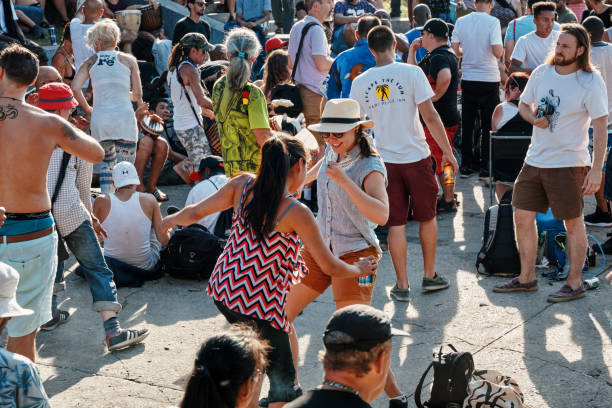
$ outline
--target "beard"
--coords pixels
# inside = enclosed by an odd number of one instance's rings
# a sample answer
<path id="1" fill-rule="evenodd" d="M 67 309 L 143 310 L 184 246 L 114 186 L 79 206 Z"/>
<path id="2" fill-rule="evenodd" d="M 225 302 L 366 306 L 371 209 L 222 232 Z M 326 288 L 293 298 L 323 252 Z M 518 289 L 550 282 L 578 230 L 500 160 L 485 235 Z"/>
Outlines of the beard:
<path id="1" fill-rule="evenodd" d="M 556 54 L 554 60 L 555 65 L 562 66 L 567 66 L 572 64 L 578 61 L 579 57 L 576 51 L 576 54 L 571 58 L 566 59 L 566 58 L 559 54 Z"/>

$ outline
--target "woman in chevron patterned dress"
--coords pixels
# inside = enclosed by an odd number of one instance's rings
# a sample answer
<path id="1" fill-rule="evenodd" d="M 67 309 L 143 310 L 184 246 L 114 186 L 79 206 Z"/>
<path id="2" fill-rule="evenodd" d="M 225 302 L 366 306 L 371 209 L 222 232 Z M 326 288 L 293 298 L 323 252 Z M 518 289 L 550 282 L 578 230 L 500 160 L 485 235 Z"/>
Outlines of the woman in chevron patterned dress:
<path id="1" fill-rule="evenodd" d="M 266 370 L 270 383 L 270 390 L 267 398 L 271 408 L 279 407 L 301 395 L 301 389 L 295 383 L 295 374 L 289 340 L 290 324 L 285 312 L 285 300 L 290 287 L 299 282 L 308 271 L 300 253 L 302 242 L 317 263 L 338 277 L 357 277 L 374 273 L 378 258 L 367 257 L 350 265 L 334 256 L 324 242 L 314 217 L 308 208 L 298 202 L 292 195 L 304 185 L 308 160 L 304 146 L 299 140 L 286 136 L 274 136 L 265 142 L 262 147 L 260 167 L 256 176 L 245 174 L 233 178 L 215 194 L 202 201 L 164 219 L 163 227 L 168 229 L 178 225 L 188 225 L 209 214 L 234 207 L 234 214 L 231 235 L 208 283 L 207 292 L 214 300 L 217 307 L 230 323 L 249 323 L 255 325 L 263 338 L 272 346 L 268 356 L 270 363 Z"/>

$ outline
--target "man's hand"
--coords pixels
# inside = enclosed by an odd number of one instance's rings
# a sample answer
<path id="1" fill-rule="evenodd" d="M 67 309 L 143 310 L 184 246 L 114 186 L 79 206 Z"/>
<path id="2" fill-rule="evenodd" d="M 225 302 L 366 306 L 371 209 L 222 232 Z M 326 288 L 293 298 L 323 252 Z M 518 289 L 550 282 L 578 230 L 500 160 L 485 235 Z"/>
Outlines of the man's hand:
<path id="1" fill-rule="evenodd" d="M 91 215 L 92 221 L 92 226 L 95 232 L 99 239 L 103 238 L 101 237 L 108 238 L 108 235 L 106 231 L 101 225 L 99 221 L 95 216 Z"/>
<path id="2" fill-rule="evenodd" d="M 444 167 L 447 163 L 452 165 L 454 174 L 457 175 L 459 172 L 459 166 L 457 161 L 455 157 L 452 152 L 451 152 L 447 154 L 443 154 L 442 159 L 442 164 Z"/>
<path id="3" fill-rule="evenodd" d="M 202 109 L 202 113 L 203 115 L 211 120 L 214 120 L 215 118 L 213 111 L 209 109 Z"/>
<path id="4" fill-rule="evenodd" d="M 80 115 L 78 116 L 70 116 L 69 118 L 69 122 L 79 129 L 84 130 L 89 126 L 90 122 L 90 121 Z"/>
<path id="5" fill-rule="evenodd" d="M 599 171 L 593 171 L 593 169 L 590 169 L 585 178 L 582 188 L 584 195 L 591 195 L 595 193 L 599 190 L 601 184 L 602 178 L 602 174 L 601 170 Z"/>
<path id="6" fill-rule="evenodd" d="M 536 118 L 533 123 L 533 126 L 535 126 L 542 129 L 546 129 L 549 125 L 548 119 L 546 117 L 542 117 L 540 118 Z"/>
<path id="7" fill-rule="evenodd" d="M 6 212 L 4 207 L 0 207 L 0 226 L 1 228 L 3 224 L 6 219 L 6 217 L 5 212 Z"/>
<path id="8" fill-rule="evenodd" d="M 135 113 L 136 119 L 137 121 L 141 121 L 144 117 L 148 115 L 149 104 L 147 103 L 143 103 L 141 106 L 136 109 Z"/>
<path id="9" fill-rule="evenodd" d="M 420 38 L 414 39 L 410 46 L 411 51 L 415 51 L 419 49 L 422 45 L 422 39 Z"/>

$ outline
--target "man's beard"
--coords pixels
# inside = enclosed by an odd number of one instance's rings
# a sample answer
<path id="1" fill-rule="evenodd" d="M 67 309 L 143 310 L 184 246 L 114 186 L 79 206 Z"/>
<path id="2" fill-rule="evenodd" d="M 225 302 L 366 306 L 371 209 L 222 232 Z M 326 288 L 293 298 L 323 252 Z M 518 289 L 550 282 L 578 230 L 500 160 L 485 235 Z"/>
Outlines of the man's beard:
<path id="1" fill-rule="evenodd" d="M 205 11 L 203 10 L 199 11 L 197 11 L 196 14 L 200 17 L 202 17 L 205 13 Z"/>
<path id="2" fill-rule="evenodd" d="M 569 59 L 565 59 L 562 55 L 556 54 L 554 60 L 555 65 L 562 66 L 567 66 L 572 64 L 577 61 L 578 61 L 579 57 L 576 52 L 576 54 L 573 58 Z"/>

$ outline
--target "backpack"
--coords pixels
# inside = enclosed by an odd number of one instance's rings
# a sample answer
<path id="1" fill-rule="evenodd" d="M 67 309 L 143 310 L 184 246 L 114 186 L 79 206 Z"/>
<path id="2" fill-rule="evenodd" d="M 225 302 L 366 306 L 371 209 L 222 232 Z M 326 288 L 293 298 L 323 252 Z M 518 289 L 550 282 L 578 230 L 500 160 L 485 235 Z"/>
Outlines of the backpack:
<path id="1" fill-rule="evenodd" d="M 441 346 L 438 354 L 433 355 L 434 359 L 427 368 L 420 379 L 415 391 L 415 402 L 418 408 L 425 406 L 431 408 L 445 408 L 450 403 L 457 403 L 463 406 L 463 402 L 468 394 L 468 384 L 474 370 L 474 364 L 472 355 L 468 352 L 458 352 L 451 344 L 447 345 L 454 351 L 450 353 L 442 354 L 442 350 L 443 346 Z M 432 366 L 434 370 L 433 384 L 430 399 L 423 404 L 421 402 L 421 394 L 422 388 L 425 378 Z"/>
<path id="2" fill-rule="evenodd" d="M 513 212 L 513 207 L 511 204 L 512 190 L 508 190 L 504 195 L 500 201 L 500 205 L 495 205 L 489 208 L 486 213 L 485 218 L 483 238 L 483 245 L 477 256 L 476 265 L 477 272 L 489 275 L 500 276 L 518 276 L 520 272 L 520 259 L 514 233 Z M 484 267 L 484 271 L 479 270 L 481 265 Z"/>
<path id="3" fill-rule="evenodd" d="M 161 254 L 162 266 L 163 270 L 171 276 L 179 279 L 200 280 L 205 280 L 209 278 L 216 264 L 218 258 L 221 254 L 224 248 L 225 240 L 218 237 L 211 233 L 203 226 L 199 224 L 192 224 L 175 232 L 170 239 L 166 248 Z"/>
<path id="4" fill-rule="evenodd" d="M 224 240 L 228 239 L 231 232 L 232 225 L 233 211 L 233 206 L 220 213 L 213 232 L 215 236 Z M 219 188 L 210 178 L 205 180 L 210 182 L 215 188 L 218 192 Z"/>
<path id="5" fill-rule="evenodd" d="M 550 209 L 545 213 L 538 213 L 536 216 L 536 221 L 539 238 L 539 242 L 543 247 L 543 255 L 548 259 L 548 266 L 554 268 L 552 272 L 548 274 L 550 278 L 557 279 L 562 279 L 566 277 L 566 273 L 563 272 L 566 262 L 566 230 L 563 221 L 555 219 Z"/>

